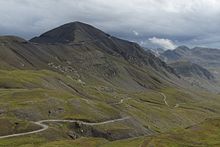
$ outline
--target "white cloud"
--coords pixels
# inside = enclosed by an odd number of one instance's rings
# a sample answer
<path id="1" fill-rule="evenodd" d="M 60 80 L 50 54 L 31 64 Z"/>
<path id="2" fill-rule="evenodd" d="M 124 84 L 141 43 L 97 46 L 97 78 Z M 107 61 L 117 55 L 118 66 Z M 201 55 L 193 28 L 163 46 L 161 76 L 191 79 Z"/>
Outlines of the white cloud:
<path id="1" fill-rule="evenodd" d="M 135 36 L 139 36 L 139 33 L 137 31 L 133 30 L 133 33 Z"/>
<path id="2" fill-rule="evenodd" d="M 148 39 L 150 40 L 149 41 L 154 44 L 157 45 L 158 45 L 163 48 L 166 49 L 175 49 L 177 46 L 173 43 L 174 42 L 168 39 L 153 37 Z"/>

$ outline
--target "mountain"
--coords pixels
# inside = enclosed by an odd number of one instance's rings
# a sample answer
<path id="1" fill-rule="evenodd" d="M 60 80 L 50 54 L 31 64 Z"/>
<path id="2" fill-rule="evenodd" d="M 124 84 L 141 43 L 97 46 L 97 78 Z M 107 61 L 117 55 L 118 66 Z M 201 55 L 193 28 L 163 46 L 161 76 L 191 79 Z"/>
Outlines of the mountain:
<path id="1" fill-rule="evenodd" d="M 160 55 L 160 58 L 168 63 L 170 63 L 178 61 L 188 61 L 199 65 L 207 69 L 217 76 L 219 76 L 220 58 L 220 50 L 218 49 L 209 48 L 197 47 L 190 49 L 188 47 L 180 46 L 174 50 L 170 50 L 166 51 Z"/>
<path id="2" fill-rule="evenodd" d="M 174 50 L 170 50 L 166 51 L 165 52 L 161 54 L 160 58 L 167 61 L 168 62 L 173 62 L 183 60 L 187 60 L 194 63 L 198 64 L 205 67 L 215 67 L 220 65 L 220 50 L 218 49 L 209 48 L 197 47 L 190 49 L 188 47 L 184 46 L 180 46 Z"/>
<path id="3" fill-rule="evenodd" d="M 174 62 L 180 60 L 182 60 L 182 58 L 189 55 L 190 53 L 190 49 L 188 47 L 184 46 L 181 46 L 177 47 L 177 48 L 173 50 L 169 50 L 165 51 L 162 53 L 161 53 L 160 57 L 167 62 Z"/>
<path id="4" fill-rule="evenodd" d="M 108 39 L 109 35 L 94 27 L 90 25 L 84 23 L 78 22 L 73 22 L 61 26 L 45 33 L 38 37 L 36 37 L 30 40 L 31 42 L 44 43 L 80 43 L 92 41 L 103 40 Z"/>
<path id="5" fill-rule="evenodd" d="M 186 127 L 202 121 L 206 118 L 215 117 L 219 116 L 220 104 L 218 100 L 219 95 L 203 89 L 198 86 L 194 86 L 170 66 L 150 52 L 145 50 L 136 43 L 120 39 L 110 35 L 90 25 L 79 22 L 73 22 L 59 27 L 45 33 L 28 41 L 18 37 L 12 36 L 0 36 L 0 144 L 7 146 L 13 146 L 19 142 L 18 144 L 24 146 L 29 146 L 33 144 L 37 146 L 43 146 L 47 144 L 50 146 L 57 146 L 57 140 L 61 140 L 61 146 L 72 141 L 81 145 L 87 146 L 91 144 L 95 146 L 118 140 L 130 138 L 150 135 L 155 136 L 162 133 Z M 205 70 L 195 65 L 190 65 L 190 70 L 196 75 L 206 78 L 211 78 Z M 1 139 L 8 135 L 23 133 L 31 132 L 35 134 L 28 136 L 24 136 Z M 181 54 L 188 54 L 189 50 L 181 50 Z M 39 129 L 41 133 L 34 133 Z M 188 72 L 188 67 L 183 68 Z"/>
<path id="6" fill-rule="evenodd" d="M 90 44 L 95 46 L 101 50 L 116 56 L 120 56 L 126 59 L 127 61 L 135 63 L 139 65 L 148 65 L 152 67 L 157 70 L 161 69 L 159 68 L 164 68 L 166 71 L 171 72 L 175 72 L 163 62 L 157 58 L 152 54 L 148 52 L 147 52 L 136 43 L 131 42 L 116 38 L 105 33 L 98 29 L 97 29 L 90 25 L 79 22 L 74 22 L 72 23 L 66 24 L 52 30 L 30 40 L 31 42 L 40 43 L 47 43 L 45 44 L 52 43 L 63 43 L 71 45 L 85 46 L 90 45 Z"/>
<path id="7" fill-rule="evenodd" d="M 106 81 L 107 80 L 112 84 L 126 88 L 137 89 L 142 89 L 145 87 L 158 87 L 158 84 L 161 85 L 170 83 L 168 79 L 173 78 L 178 80 L 178 76 L 172 68 L 155 56 L 141 48 L 138 44 L 113 37 L 87 24 L 78 22 L 74 22 L 59 27 L 41 35 L 40 37 L 36 37 L 30 40 L 30 42 L 17 37 L 13 37 L 9 36 L 5 37 L 1 37 L 2 47 L 0 51 L 2 53 L 0 56 L 3 60 L 0 62 L 0 66 L 4 69 L 43 69 L 56 71 L 73 75 L 82 74 L 83 77 L 94 75 L 93 77 Z M 64 40 L 70 40 L 65 42 Z"/>
<path id="8" fill-rule="evenodd" d="M 220 87 L 220 73 L 220 50 L 218 49 L 207 48 L 197 47 L 191 49 L 185 46 L 181 46 L 179 47 L 178 47 L 174 50 L 170 50 L 166 51 L 160 55 L 160 58 L 165 61 L 176 70 L 177 73 L 183 76 L 185 80 L 190 82 L 192 86 L 193 85 L 196 85 L 205 89 L 208 89 L 212 91 L 218 91 Z"/>
<path id="9" fill-rule="evenodd" d="M 209 80 L 214 80 L 214 76 L 206 69 L 194 63 L 189 62 L 185 61 L 186 62 L 182 61 L 178 61 L 180 62 L 174 62 L 169 65 L 174 68 L 178 74 L 183 76 L 186 77 L 196 77 L 203 78 Z"/>

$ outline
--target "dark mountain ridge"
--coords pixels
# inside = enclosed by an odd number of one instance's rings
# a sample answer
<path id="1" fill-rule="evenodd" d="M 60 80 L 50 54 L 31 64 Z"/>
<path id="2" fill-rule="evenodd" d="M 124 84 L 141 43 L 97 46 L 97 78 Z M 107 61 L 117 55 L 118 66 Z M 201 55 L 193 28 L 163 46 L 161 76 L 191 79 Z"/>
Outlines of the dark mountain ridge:
<path id="1" fill-rule="evenodd" d="M 51 30 L 41 35 L 30 40 L 31 42 L 42 43 L 81 43 L 89 41 L 94 41 L 98 39 L 105 39 L 111 36 L 94 27 L 90 25 L 84 23 L 78 22 L 70 22 L 72 23 L 65 24 L 57 28 Z"/>
<path id="2" fill-rule="evenodd" d="M 69 23 L 61 26 L 57 28 L 45 33 L 42 35 L 38 37 L 36 37 L 30 40 L 31 42 L 40 43 L 58 43 L 71 44 L 83 46 L 84 45 L 93 44 L 113 55 L 116 55 L 124 57 L 127 60 L 134 63 L 141 65 L 145 64 L 148 65 L 152 66 L 153 68 L 157 70 L 161 67 L 165 68 L 168 72 L 175 74 L 175 72 L 168 66 L 158 58 L 156 57 L 152 54 L 148 52 L 147 52 L 136 43 L 127 41 L 125 40 L 119 39 L 103 32 L 100 30 L 90 25 L 79 22 L 72 22 L 74 23 Z"/>

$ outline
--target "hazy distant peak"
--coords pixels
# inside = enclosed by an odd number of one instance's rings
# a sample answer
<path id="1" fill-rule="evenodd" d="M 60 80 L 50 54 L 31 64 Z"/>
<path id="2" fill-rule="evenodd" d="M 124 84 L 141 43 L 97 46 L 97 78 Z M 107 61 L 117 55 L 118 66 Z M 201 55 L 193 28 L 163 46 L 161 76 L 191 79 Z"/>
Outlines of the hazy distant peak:
<path id="1" fill-rule="evenodd" d="M 179 46 L 174 50 L 178 50 L 189 51 L 190 49 L 190 48 L 184 45 L 180 46 Z"/>

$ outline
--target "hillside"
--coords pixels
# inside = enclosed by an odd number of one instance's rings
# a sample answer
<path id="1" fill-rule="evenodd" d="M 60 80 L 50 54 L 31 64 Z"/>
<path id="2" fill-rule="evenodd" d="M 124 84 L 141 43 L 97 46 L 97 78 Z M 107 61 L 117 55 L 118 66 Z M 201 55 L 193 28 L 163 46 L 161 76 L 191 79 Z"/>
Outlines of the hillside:
<path id="1" fill-rule="evenodd" d="M 201 124 L 191 126 L 184 129 L 180 129 L 175 131 L 176 132 L 170 132 L 163 134 L 155 136 L 144 137 L 131 139 L 127 139 L 120 141 L 109 142 L 105 140 L 90 138 L 84 138 L 73 141 L 56 141 L 42 146 L 42 147 L 46 147 L 64 145 L 68 146 L 68 144 L 72 144 L 76 146 L 83 146 L 81 147 L 88 145 L 89 143 L 91 147 L 99 146 L 104 147 L 137 147 L 141 146 L 144 147 L 159 146 L 163 147 L 178 146 L 176 147 L 189 146 L 203 147 L 205 146 L 216 147 L 220 145 L 219 136 L 219 132 L 220 128 L 219 126 L 220 122 L 219 118 L 214 118 L 216 119 L 208 119 L 203 122 L 199 123 Z"/>

